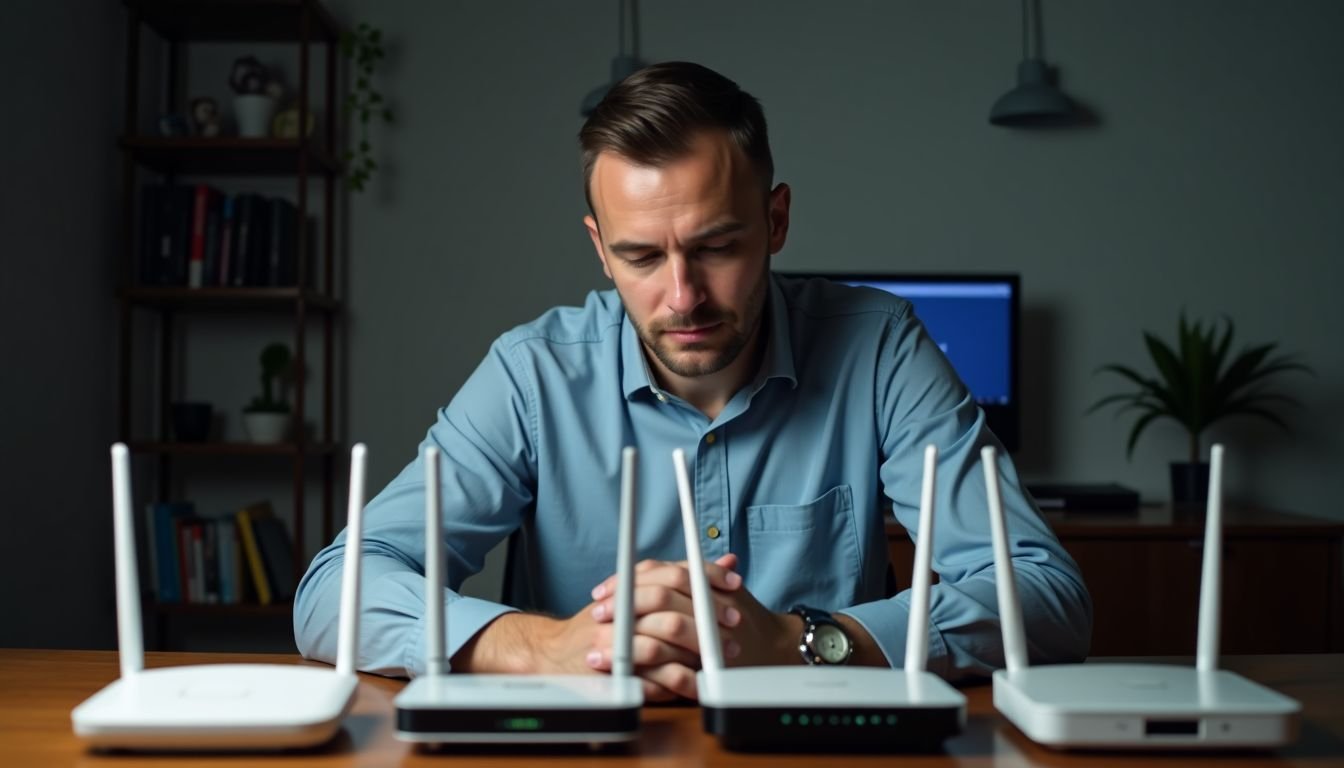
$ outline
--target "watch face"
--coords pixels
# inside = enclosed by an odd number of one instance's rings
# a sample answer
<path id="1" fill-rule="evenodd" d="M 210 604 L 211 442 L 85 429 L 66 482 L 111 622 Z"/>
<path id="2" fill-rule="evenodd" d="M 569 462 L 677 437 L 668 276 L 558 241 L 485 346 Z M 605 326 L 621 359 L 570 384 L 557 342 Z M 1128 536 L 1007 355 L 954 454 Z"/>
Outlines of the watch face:
<path id="1" fill-rule="evenodd" d="M 849 639 L 840 628 L 829 624 L 823 624 L 816 627 L 813 634 L 812 646 L 816 654 L 827 664 L 840 664 L 845 662 L 850 652 L 850 646 Z"/>

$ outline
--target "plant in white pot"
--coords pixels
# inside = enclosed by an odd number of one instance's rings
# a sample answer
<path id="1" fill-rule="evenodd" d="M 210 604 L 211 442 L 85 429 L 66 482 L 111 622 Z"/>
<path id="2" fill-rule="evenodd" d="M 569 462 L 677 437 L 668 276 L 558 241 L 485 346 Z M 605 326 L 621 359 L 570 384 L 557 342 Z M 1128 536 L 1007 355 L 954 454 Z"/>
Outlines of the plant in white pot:
<path id="1" fill-rule="evenodd" d="M 243 411 L 243 426 L 249 441 L 256 443 L 280 443 L 288 440 L 291 424 L 291 410 L 284 396 L 283 389 L 291 371 L 292 360 L 289 348 L 285 344 L 277 342 L 267 345 L 260 354 L 262 392 Z"/>
<path id="2" fill-rule="evenodd" d="M 1128 437 L 1127 456 L 1131 458 L 1137 441 L 1148 425 L 1160 418 L 1170 418 L 1183 426 L 1188 436 L 1188 462 L 1171 462 L 1172 503 L 1180 504 L 1204 501 L 1207 493 L 1209 464 L 1202 461 L 1201 435 L 1212 424 L 1230 416 L 1243 415 L 1265 419 L 1287 430 L 1289 425 L 1274 411 L 1277 406 L 1299 404 L 1291 395 L 1271 389 L 1270 383 L 1284 373 L 1295 371 L 1311 373 L 1311 368 L 1285 355 L 1275 356 L 1276 342 L 1245 348 L 1232 357 L 1229 353 L 1235 328 L 1226 317 L 1221 335 L 1216 323 L 1188 322 L 1182 312 L 1178 325 L 1177 345 L 1174 349 L 1151 333 L 1144 332 L 1145 344 L 1158 373 L 1156 378 L 1120 364 L 1103 365 L 1098 371 L 1117 374 L 1135 386 L 1135 390 L 1102 397 L 1089 408 L 1088 413 L 1114 404 L 1120 413 L 1131 410 L 1139 412 Z"/>
<path id="3" fill-rule="evenodd" d="M 230 73 L 229 84 L 234 93 L 234 113 L 239 136 L 247 138 L 263 138 L 269 135 L 272 117 L 283 94 L 283 88 L 278 80 L 256 57 L 247 56 L 236 59 Z"/>

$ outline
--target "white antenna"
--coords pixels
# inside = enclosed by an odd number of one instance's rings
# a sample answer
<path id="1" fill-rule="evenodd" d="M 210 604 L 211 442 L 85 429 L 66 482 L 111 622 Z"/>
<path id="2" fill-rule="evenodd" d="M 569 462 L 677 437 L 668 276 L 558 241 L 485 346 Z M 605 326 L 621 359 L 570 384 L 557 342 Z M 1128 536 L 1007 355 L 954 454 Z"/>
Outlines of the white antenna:
<path id="1" fill-rule="evenodd" d="M 1220 444 L 1214 444 L 1211 449 L 1205 535 L 1200 594 L 1196 668 L 1200 671 L 1215 671 L 1218 665 L 1221 588 L 1222 506 L 1222 475 L 1224 447 Z"/>
<path id="2" fill-rule="evenodd" d="M 627 677 L 633 675 L 632 645 L 633 641 L 635 525 L 634 512 L 637 494 L 636 481 L 636 469 L 637 451 L 632 447 L 625 447 L 622 452 L 622 473 L 618 528 L 617 569 L 618 580 L 615 597 L 613 662 L 612 676 Z"/>
<path id="3" fill-rule="evenodd" d="M 698 525 L 684 451 L 676 448 L 673 452 L 673 460 L 681 508 L 689 574 L 691 583 L 694 614 L 700 648 L 701 663 L 707 685 L 711 688 L 711 695 L 718 695 L 719 678 L 724 666 L 713 600 L 705 571 L 705 564 L 699 540 Z"/>
<path id="4" fill-rule="evenodd" d="M 358 442 L 352 447 L 349 485 L 347 535 L 343 557 L 343 578 L 342 582 L 336 672 L 343 675 L 354 675 L 358 646 L 360 562 L 362 554 L 362 515 L 365 499 L 366 445 Z M 303 510 L 297 510 L 295 514 L 301 514 Z"/>
<path id="5" fill-rule="evenodd" d="M 927 663 L 929 612 L 929 600 L 931 573 L 933 513 L 935 494 L 937 447 L 931 444 L 925 448 L 922 489 L 914 558 L 911 598 L 904 668 L 908 673 L 925 669 Z"/>
<path id="6" fill-rule="evenodd" d="M 998 607 L 1007 669 L 1010 675 L 1028 667 L 1028 658 L 1020 604 L 1015 587 L 1014 574 L 1001 499 L 995 448 L 986 445 L 981 451 L 990 516 L 991 532 L 995 566 Z"/>
<path id="7" fill-rule="evenodd" d="M 115 443 L 111 449 L 113 492 L 114 532 L 114 547 L 119 653 L 121 676 L 126 679 L 132 677 L 144 669 L 143 635 L 132 504 L 128 449 L 124 443 Z"/>
<path id="8" fill-rule="evenodd" d="M 425 449 L 424 457 L 425 471 L 425 511 L 426 569 L 425 603 L 426 609 L 426 674 L 430 676 L 444 675 L 450 671 L 450 663 L 446 655 L 445 642 L 443 541 L 439 452 L 438 448 L 431 446 Z"/>

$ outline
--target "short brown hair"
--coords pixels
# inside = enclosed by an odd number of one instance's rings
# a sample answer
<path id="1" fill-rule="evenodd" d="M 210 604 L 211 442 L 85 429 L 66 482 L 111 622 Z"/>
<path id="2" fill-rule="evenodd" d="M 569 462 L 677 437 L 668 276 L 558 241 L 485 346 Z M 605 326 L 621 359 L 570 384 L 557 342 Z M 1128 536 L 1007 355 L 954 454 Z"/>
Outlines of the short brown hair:
<path id="1" fill-rule="evenodd" d="M 640 69 L 616 84 L 601 101 L 579 132 L 583 164 L 585 196 L 591 213 L 590 177 L 599 153 L 609 151 L 640 164 L 657 166 L 687 154 L 695 134 L 704 130 L 724 130 L 752 162 L 767 193 L 773 182 L 773 166 L 764 114 L 758 100 L 729 79 L 707 67 L 687 62 L 664 62 Z"/>

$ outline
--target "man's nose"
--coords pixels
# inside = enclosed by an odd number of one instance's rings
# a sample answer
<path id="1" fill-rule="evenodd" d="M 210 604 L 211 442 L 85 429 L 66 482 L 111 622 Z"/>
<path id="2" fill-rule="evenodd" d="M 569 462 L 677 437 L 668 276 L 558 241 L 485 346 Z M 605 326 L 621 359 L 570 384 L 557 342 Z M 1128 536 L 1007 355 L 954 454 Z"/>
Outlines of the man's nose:
<path id="1" fill-rule="evenodd" d="M 670 284 L 666 294 L 666 305 L 673 312 L 682 316 L 689 316 L 706 299 L 698 271 L 690 261 L 683 256 L 674 256 L 668 260 L 670 266 L 669 275 Z"/>

